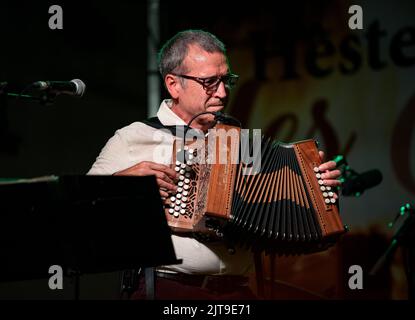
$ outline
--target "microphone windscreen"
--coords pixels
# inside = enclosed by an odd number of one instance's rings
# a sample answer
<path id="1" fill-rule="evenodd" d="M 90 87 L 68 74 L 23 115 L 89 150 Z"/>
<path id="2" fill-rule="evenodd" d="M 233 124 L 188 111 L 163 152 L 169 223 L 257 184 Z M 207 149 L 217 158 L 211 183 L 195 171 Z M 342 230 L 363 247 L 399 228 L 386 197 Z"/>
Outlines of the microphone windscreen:
<path id="1" fill-rule="evenodd" d="M 355 176 L 345 181 L 342 186 L 342 193 L 344 196 L 353 195 L 357 193 L 361 193 L 367 189 L 371 188 L 380 184 L 383 178 L 381 173 L 378 169 L 374 169 Z"/>
<path id="2" fill-rule="evenodd" d="M 76 90 L 75 95 L 78 96 L 82 97 L 85 91 L 86 87 L 85 83 L 82 80 L 78 79 L 74 79 L 70 81 L 76 85 Z"/>

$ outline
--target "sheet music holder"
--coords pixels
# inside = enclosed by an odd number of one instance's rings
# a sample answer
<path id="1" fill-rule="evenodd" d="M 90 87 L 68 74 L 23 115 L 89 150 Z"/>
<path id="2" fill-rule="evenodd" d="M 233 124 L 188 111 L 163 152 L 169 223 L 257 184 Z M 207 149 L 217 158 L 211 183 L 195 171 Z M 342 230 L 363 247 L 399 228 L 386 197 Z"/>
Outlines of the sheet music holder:
<path id="1" fill-rule="evenodd" d="M 50 265 L 60 265 L 66 271 L 74 270 L 80 274 L 108 272 L 140 267 L 149 267 L 180 263 L 176 258 L 155 177 L 93 176 L 69 175 L 65 176 L 50 176 L 33 179 L 0 181 L 0 252 L 3 260 L 0 266 L 0 281 L 9 281 L 47 278 L 51 276 L 48 272 Z"/>

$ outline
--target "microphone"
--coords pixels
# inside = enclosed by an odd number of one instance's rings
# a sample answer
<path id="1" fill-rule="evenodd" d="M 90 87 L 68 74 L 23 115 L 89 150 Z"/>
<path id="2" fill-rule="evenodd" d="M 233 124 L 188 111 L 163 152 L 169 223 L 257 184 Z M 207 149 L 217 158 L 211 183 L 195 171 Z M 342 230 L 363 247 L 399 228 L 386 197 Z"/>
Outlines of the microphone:
<path id="1" fill-rule="evenodd" d="M 211 113 L 215 115 L 215 120 L 218 121 L 219 121 L 225 124 L 228 124 L 240 127 L 242 127 L 241 122 L 237 119 L 231 116 L 225 114 L 219 111 L 216 112 L 213 112 Z"/>
<path id="2" fill-rule="evenodd" d="M 33 83 L 33 87 L 37 88 L 41 90 L 48 90 L 53 93 L 59 94 L 63 94 L 81 97 L 84 94 L 86 86 L 82 80 L 78 79 L 74 79 L 70 81 L 38 81 Z"/>
<path id="3" fill-rule="evenodd" d="M 365 190 L 376 186 L 381 183 L 383 177 L 380 171 L 376 169 L 359 174 L 355 174 L 348 179 L 346 178 L 342 185 L 342 195 L 347 196 L 353 195 L 354 196 L 360 196 Z"/>

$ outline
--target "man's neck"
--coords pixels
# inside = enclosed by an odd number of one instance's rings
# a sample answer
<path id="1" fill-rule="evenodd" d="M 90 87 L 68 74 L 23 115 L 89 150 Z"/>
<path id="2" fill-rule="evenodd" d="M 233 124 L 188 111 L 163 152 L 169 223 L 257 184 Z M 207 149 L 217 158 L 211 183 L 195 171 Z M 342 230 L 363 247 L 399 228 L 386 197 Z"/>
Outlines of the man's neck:
<path id="1" fill-rule="evenodd" d="M 194 119 L 190 126 L 190 127 L 194 129 L 198 129 L 203 131 L 206 132 L 215 125 L 215 122 L 202 123 L 198 122 L 198 118 Z M 192 117 L 182 112 L 182 111 L 173 101 L 173 104 L 171 108 L 172 113 L 173 112 L 187 124 L 192 120 Z"/>

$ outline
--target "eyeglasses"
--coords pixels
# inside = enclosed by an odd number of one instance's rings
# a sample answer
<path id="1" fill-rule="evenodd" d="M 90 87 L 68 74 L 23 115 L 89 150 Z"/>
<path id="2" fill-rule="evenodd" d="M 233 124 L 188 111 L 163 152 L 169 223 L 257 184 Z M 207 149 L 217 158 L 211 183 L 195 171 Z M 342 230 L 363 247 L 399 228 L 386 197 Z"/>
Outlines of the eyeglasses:
<path id="1" fill-rule="evenodd" d="M 234 88 L 239 78 L 239 76 L 235 74 L 230 73 L 222 76 L 215 76 L 203 78 L 186 75 L 176 74 L 172 73 L 173 75 L 181 77 L 187 79 L 193 80 L 202 85 L 203 89 L 209 94 L 216 92 L 220 84 L 220 82 L 223 82 L 228 89 L 230 89 Z"/>

